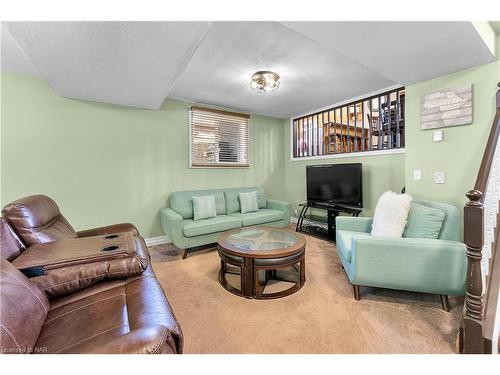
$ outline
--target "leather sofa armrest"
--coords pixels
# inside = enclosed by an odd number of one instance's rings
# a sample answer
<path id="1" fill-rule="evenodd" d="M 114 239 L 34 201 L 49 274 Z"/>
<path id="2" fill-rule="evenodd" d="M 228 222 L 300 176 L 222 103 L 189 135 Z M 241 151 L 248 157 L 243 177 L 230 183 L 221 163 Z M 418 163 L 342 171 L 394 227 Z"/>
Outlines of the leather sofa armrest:
<path id="1" fill-rule="evenodd" d="M 177 354 L 174 341 L 170 331 L 166 326 L 156 325 L 155 326 L 141 327 L 115 339 L 94 347 L 87 353 L 91 354 Z"/>
<path id="2" fill-rule="evenodd" d="M 129 223 L 119 223 L 121 224 L 116 224 L 102 227 L 94 228 L 86 230 L 78 231 L 77 234 L 78 237 L 86 237 L 102 235 L 113 234 L 127 232 L 131 232 L 135 235 L 139 235 L 139 231 L 137 229 L 133 224 Z"/>
<path id="3" fill-rule="evenodd" d="M 148 268 L 149 262 L 148 254 L 144 252 L 141 243 L 137 244 L 140 237 L 134 236 L 132 232 L 125 232 L 112 239 L 106 239 L 101 236 L 83 238 L 67 239 L 41 244 L 32 245 L 11 263 L 27 276 L 50 298 L 66 295 L 85 288 L 106 279 L 119 279 L 133 277 L 141 274 Z M 110 246 L 113 251 L 102 251 Z"/>

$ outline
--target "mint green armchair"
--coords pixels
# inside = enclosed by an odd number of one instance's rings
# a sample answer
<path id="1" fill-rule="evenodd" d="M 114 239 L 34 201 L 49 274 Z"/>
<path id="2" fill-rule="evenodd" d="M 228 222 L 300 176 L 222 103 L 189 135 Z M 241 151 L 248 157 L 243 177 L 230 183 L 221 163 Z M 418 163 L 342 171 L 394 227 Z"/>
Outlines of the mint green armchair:
<path id="1" fill-rule="evenodd" d="M 446 204 L 414 199 L 414 202 L 444 211 L 446 215 L 438 239 L 410 238 L 390 238 L 371 236 L 372 218 L 364 217 L 336 217 L 337 250 L 343 267 L 353 287 L 355 300 L 360 300 L 360 286 L 368 286 L 440 294 L 443 310 L 449 311 L 448 295 L 465 295 L 466 267 L 466 246 L 459 241 L 459 216 L 457 207 Z"/>

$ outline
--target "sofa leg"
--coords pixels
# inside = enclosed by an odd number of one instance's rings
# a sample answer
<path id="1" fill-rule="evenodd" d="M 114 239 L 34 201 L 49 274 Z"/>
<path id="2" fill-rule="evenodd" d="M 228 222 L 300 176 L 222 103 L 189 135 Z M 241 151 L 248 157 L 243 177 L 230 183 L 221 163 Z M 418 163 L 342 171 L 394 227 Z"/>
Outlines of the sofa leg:
<path id="1" fill-rule="evenodd" d="M 189 249 L 184 249 L 183 256 L 182 254 L 182 259 L 186 259 L 189 251 Z"/>
<path id="2" fill-rule="evenodd" d="M 357 302 L 358 301 L 360 300 L 360 286 L 358 285 L 353 284 L 353 288 L 354 298 Z"/>
<path id="3" fill-rule="evenodd" d="M 443 310 L 447 312 L 451 311 L 450 310 L 448 295 L 443 295 L 441 294 L 440 296 L 442 307 Z"/>

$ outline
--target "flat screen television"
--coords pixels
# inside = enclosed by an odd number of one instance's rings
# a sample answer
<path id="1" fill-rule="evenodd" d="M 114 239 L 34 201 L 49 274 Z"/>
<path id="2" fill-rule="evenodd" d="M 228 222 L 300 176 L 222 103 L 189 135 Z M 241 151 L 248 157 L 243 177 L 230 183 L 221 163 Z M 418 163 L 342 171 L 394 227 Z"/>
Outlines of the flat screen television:
<path id="1" fill-rule="evenodd" d="M 350 206 L 363 207 L 362 190 L 362 163 L 353 163 L 351 164 L 311 165 L 306 167 L 307 200 L 309 204 L 316 203 L 329 205 L 333 205 L 337 204 Z"/>

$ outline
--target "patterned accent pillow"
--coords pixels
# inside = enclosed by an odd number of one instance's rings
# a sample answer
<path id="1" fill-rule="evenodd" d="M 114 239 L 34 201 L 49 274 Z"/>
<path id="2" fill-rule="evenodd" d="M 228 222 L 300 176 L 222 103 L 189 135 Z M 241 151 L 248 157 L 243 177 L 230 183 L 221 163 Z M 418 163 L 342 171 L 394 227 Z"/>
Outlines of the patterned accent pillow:
<path id="1" fill-rule="evenodd" d="M 254 212 L 259 210 L 257 195 L 257 191 L 253 191 L 251 192 L 239 192 L 238 195 L 241 209 L 241 213 Z"/>
<path id="2" fill-rule="evenodd" d="M 193 196 L 192 201 L 193 199 L 193 211 L 194 215 L 193 220 L 195 221 L 204 219 L 213 218 L 217 216 L 215 197 L 214 195 L 208 195 L 206 196 Z"/>

